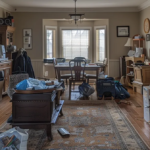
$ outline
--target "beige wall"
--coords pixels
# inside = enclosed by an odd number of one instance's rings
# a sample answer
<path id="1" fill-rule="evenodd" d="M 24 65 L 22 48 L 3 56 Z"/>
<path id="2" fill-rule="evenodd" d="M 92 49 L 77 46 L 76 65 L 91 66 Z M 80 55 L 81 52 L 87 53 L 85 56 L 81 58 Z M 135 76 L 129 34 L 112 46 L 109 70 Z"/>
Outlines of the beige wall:
<path id="1" fill-rule="evenodd" d="M 140 12 L 140 18 L 139 16 L 140 20 L 140 34 L 144 36 L 145 39 L 146 35 L 146 34 L 150 34 L 150 31 L 149 33 L 145 33 L 144 30 L 144 21 L 147 17 L 148 18 L 150 19 L 150 7 L 147 8 Z M 150 41 L 145 41 L 146 55 L 149 60 L 150 58 Z"/>
<path id="2" fill-rule="evenodd" d="M 56 19 L 69 18 L 69 13 L 21 13 L 17 12 L 19 13 L 13 13 L 15 20 L 16 33 L 15 34 L 15 43 L 17 46 L 19 48 L 23 46 L 22 34 L 22 30 L 25 28 L 31 28 L 33 32 L 33 48 L 32 50 L 28 50 L 28 55 L 33 59 L 43 59 L 43 54 L 42 50 L 43 46 L 42 37 L 43 37 L 42 32 L 42 25 L 43 27 L 42 20 L 45 19 Z M 127 54 L 127 50 L 124 46 L 125 42 L 126 42 L 127 38 L 117 38 L 116 35 L 116 26 L 123 25 L 129 25 L 130 27 L 130 33 L 131 37 L 136 34 L 139 33 L 139 13 L 135 12 L 127 13 L 104 13 L 100 12 L 102 13 L 85 13 L 85 17 L 88 19 L 109 19 L 109 53 L 110 59 L 119 59 L 119 57 L 124 55 Z"/>

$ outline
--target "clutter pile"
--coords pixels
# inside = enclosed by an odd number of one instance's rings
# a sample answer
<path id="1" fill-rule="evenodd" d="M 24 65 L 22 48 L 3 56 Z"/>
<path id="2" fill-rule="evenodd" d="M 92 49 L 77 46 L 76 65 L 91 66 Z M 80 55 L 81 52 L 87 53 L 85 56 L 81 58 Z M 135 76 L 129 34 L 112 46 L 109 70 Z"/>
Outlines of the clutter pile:
<path id="1" fill-rule="evenodd" d="M 27 130 L 23 129 L 22 129 L 18 127 L 14 127 L 16 128 L 12 128 L 7 131 L 4 131 L 6 132 L 0 134 L 0 149 L 3 150 L 27 150 L 27 144 L 28 138 L 29 136 L 27 131 L 29 130 L 25 129 Z"/>
<path id="2" fill-rule="evenodd" d="M 26 79 L 20 82 L 16 85 L 16 90 L 34 90 L 49 89 L 56 88 L 59 84 L 60 83 L 56 80 L 54 81 L 44 81 L 40 80 L 31 78 L 27 79 Z M 51 83 L 53 82 L 53 84 L 50 85 L 50 83 Z"/>

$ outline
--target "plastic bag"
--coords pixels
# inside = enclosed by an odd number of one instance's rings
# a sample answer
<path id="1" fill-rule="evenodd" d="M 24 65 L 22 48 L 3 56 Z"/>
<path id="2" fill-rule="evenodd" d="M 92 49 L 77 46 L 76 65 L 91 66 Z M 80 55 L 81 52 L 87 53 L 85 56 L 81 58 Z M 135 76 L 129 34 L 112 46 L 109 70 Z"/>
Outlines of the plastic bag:
<path id="1" fill-rule="evenodd" d="M 27 150 L 27 142 L 29 135 L 28 136 L 27 130 L 22 129 L 18 127 L 14 127 L 16 128 L 12 128 L 5 132 L 0 134 L 0 149 L 3 150 Z"/>
<path id="2" fill-rule="evenodd" d="M 130 95 L 126 89 L 124 88 L 120 82 L 116 81 L 115 84 L 115 88 L 116 94 L 115 98 L 120 99 L 125 99 L 130 97 Z"/>
<path id="3" fill-rule="evenodd" d="M 88 96 L 87 97 L 94 93 L 94 91 L 95 91 L 93 87 L 92 87 L 87 83 L 81 83 L 83 84 L 79 85 L 78 89 L 79 89 L 80 94 L 84 96 Z"/>
<path id="4" fill-rule="evenodd" d="M 17 90 L 27 90 L 25 89 L 30 88 L 36 90 L 43 89 L 47 89 L 47 87 L 44 81 L 38 80 L 39 79 L 28 78 L 30 79 L 26 79 L 17 84 L 16 87 Z"/>

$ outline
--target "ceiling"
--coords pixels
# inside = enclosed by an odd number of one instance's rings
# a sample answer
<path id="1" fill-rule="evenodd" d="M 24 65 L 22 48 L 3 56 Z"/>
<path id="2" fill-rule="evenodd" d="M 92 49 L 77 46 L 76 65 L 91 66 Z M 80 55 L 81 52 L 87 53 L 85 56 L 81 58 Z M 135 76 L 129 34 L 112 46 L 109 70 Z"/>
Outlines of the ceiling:
<path id="1" fill-rule="evenodd" d="M 50 9 L 50 8 L 54 10 L 55 9 L 70 9 L 74 8 L 75 5 L 74 0 L 0 0 L 1 4 L 2 2 L 4 7 L 5 6 L 6 8 L 6 5 L 12 8 L 20 11 L 23 10 L 23 11 L 28 10 L 32 11 L 34 9 L 43 9 L 44 12 L 44 9 Z M 95 8 L 98 9 L 110 8 L 111 9 L 120 8 L 121 11 L 121 8 L 128 8 L 128 10 L 132 8 L 136 9 L 141 7 L 146 7 L 150 6 L 150 0 L 77 0 L 77 8 L 80 9 L 92 9 L 94 10 Z"/>
<path id="2" fill-rule="evenodd" d="M 12 6 L 17 8 L 18 7 L 37 7 L 60 8 L 73 8 L 74 6 L 74 0 L 1 0 L 4 2 Z M 77 0 L 77 7 L 80 8 L 91 8 L 108 7 L 136 7 L 147 1 L 148 0 Z"/>

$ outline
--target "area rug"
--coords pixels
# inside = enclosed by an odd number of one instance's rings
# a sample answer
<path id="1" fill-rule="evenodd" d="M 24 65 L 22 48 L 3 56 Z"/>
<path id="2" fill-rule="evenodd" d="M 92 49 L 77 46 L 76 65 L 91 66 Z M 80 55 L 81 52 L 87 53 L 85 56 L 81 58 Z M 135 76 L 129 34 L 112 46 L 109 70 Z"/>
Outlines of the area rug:
<path id="1" fill-rule="evenodd" d="M 142 140 L 133 127 L 129 121 L 128 121 L 115 102 L 110 100 L 111 101 L 92 102 L 88 101 L 80 102 L 71 102 L 67 103 L 63 106 L 63 110 L 64 116 L 60 117 L 57 122 L 52 128 L 53 136 L 53 142 L 46 142 L 42 149 L 45 150 L 150 150 L 147 146 Z M 70 132 L 70 137 L 64 139 L 56 130 L 62 127 Z"/>
<path id="2" fill-rule="evenodd" d="M 27 150 L 41 150 L 46 140 L 47 140 L 46 135 L 46 131 L 44 130 L 36 130 L 32 129 L 28 131 L 29 136 L 27 146 Z M 0 126 L 0 133 L 4 132 L 10 129 L 11 127 L 12 129 L 12 126 L 6 123 L 4 123 L 4 124 Z"/>

